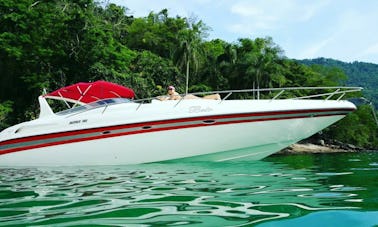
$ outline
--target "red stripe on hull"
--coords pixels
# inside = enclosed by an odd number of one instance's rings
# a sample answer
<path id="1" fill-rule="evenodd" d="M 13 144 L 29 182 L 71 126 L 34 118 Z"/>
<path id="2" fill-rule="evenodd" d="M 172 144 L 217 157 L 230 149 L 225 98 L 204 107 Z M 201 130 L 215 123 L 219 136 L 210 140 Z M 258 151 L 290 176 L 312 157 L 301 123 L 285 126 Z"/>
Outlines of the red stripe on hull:
<path id="1" fill-rule="evenodd" d="M 327 109 L 325 110 L 314 110 L 292 111 L 273 112 L 241 114 L 219 115 L 199 117 L 188 118 L 168 120 L 149 122 L 137 123 L 122 125 L 104 127 L 63 132 L 54 133 L 50 134 L 33 136 L 5 141 L 0 143 L 0 145 L 7 145 L 56 138 L 60 138 L 68 136 L 74 136 L 100 132 L 142 127 L 147 125 L 152 126 L 187 122 L 208 120 L 210 119 L 214 120 L 234 118 L 253 117 L 259 117 L 266 116 L 269 118 L 246 120 L 238 120 L 223 122 L 215 122 L 212 124 L 189 124 L 187 125 L 155 128 L 135 130 L 130 132 L 114 133 L 104 134 L 82 138 L 70 139 L 59 141 L 13 148 L 7 149 L 0 151 L 0 155 L 19 151 L 32 149 L 66 144 L 71 143 L 102 139 L 121 136 L 155 132 L 170 130 L 189 128 L 213 126 L 219 125 L 243 123 L 266 121 L 281 120 L 308 118 L 313 116 L 298 116 L 274 117 L 274 115 L 299 114 L 305 114 L 314 112 L 319 113 L 337 111 L 351 111 L 354 109 Z M 346 115 L 344 114 L 329 114 L 326 113 L 322 114 L 317 114 L 316 117 L 334 116 L 341 115 Z"/>

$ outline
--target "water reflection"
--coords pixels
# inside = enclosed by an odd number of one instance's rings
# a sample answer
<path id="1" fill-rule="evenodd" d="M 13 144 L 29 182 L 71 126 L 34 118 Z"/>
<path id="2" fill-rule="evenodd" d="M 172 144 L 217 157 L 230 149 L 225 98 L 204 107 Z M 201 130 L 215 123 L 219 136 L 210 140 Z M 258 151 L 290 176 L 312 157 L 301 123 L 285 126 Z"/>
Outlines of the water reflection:
<path id="1" fill-rule="evenodd" d="M 85 167 L 77 168 L 13 168 L 0 169 L 0 226 L 19 225 L 94 225 L 104 225 L 121 226 L 126 224 L 163 225 L 195 225 L 202 226 L 246 225 L 276 220 L 283 221 L 287 219 L 306 217 L 316 212 L 336 210 L 348 211 L 375 210 L 378 206 L 376 164 L 378 160 L 377 154 L 363 153 L 365 154 L 274 156 L 258 162 L 198 163 L 177 163 L 173 162 L 128 166 Z"/>

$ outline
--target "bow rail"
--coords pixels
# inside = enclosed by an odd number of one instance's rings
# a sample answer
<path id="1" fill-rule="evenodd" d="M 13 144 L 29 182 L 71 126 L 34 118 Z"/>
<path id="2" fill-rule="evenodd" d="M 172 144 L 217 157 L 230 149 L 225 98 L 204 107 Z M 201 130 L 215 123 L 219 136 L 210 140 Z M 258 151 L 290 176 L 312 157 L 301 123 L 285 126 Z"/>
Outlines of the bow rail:
<path id="1" fill-rule="evenodd" d="M 185 100 L 188 95 L 201 97 L 202 96 L 214 94 L 219 94 L 224 96 L 221 100 L 223 101 L 228 99 L 231 95 L 235 94 L 248 93 L 252 93 L 252 97 L 249 96 L 248 98 L 261 99 L 261 93 L 267 93 L 274 96 L 269 98 L 265 95 L 262 99 L 271 99 L 273 100 L 278 99 L 284 95 L 282 94 L 288 94 L 288 96 L 282 99 L 309 99 L 313 98 L 326 97 L 323 99 L 328 100 L 335 96 L 335 95 L 339 95 L 336 100 L 340 100 L 348 93 L 360 92 L 364 89 L 361 87 L 286 87 L 284 88 L 259 88 L 251 89 L 229 90 L 217 91 L 199 92 L 184 94 L 179 95 L 181 99 L 179 101 Z M 162 97 L 169 97 L 164 95 L 159 97 L 141 99 L 133 100 L 136 102 L 143 102 L 148 101 Z M 299 92 L 302 91 L 306 94 L 299 96 L 295 96 L 295 92 Z M 310 91 L 318 91 L 318 93 L 309 95 Z"/>
<path id="2" fill-rule="evenodd" d="M 224 101 L 230 98 L 231 95 L 236 94 L 247 93 L 252 94 L 252 98 L 250 95 L 236 97 L 239 99 L 251 99 L 251 98 L 259 100 L 261 96 L 265 100 L 288 99 L 307 99 L 323 97 L 324 100 L 329 100 L 337 95 L 336 100 L 342 99 L 347 93 L 358 92 L 364 88 L 358 87 L 287 87 L 285 88 L 269 88 L 253 89 L 231 90 L 219 91 L 199 92 L 179 95 L 180 98 L 174 106 L 178 105 L 182 102 L 189 99 L 188 96 L 199 98 L 207 95 L 216 94 L 223 98 L 218 99 L 220 104 Z M 99 100 L 95 102 L 65 110 L 56 114 L 61 115 L 68 115 L 81 113 L 93 109 L 105 107 L 102 113 L 106 112 L 107 106 L 123 103 L 131 102 L 140 104 L 136 108 L 137 111 L 143 103 L 150 102 L 153 100 L 160 100 L 159 97 L 168 97 L 166 96 L 161 96 L 157 97 L 133 100 L 121 98 Z M 306 95 L 295 96 L 295 93 L 300 91 L 308 91 L 303 93 Z M 317 94 L 310 94 L 310 91 L 317 91 Z M 269 93 L 266 95 L 261 95 L 261 93 L 265 93 Z M 283 97 L 286 93 L 287 97 Z M 323 90 L 323 92 L 319 91 Z"/>

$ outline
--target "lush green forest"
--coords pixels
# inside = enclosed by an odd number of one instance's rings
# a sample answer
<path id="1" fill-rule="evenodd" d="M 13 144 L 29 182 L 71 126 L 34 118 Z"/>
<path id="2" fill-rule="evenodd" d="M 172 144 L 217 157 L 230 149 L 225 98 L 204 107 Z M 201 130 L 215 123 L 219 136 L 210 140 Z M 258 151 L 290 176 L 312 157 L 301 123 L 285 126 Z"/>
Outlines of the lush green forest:
<path id="1" fill-rule="evenodd" d="M 235 89 L 258 87 L 331 86 L 343 85 L 347 83 L 346 73 L 335 67 L 325 67 L 317 65 L 306 65 L 286 57 L 283 50 L 269 37 L 252 39 L 243 37 L 232 43 L 217 39 L 208 41 L 207 36 L 211 30 L 202 20 L 170 15 L 166 9 L 138 18 L 129 13 L 128 9 L 114 4 L 102 5 L 91 0 L 70 1 L 66 0 L 43 1 L 21 0 L 1 0 L 0 8 L 0 129 L 19 122 L 35 118 L 38 113 L 37 98 L 44 88 L 50 91 L 79 81 L 93 81 L 101 79 L 118 83 L 133 88 L 138 99 L 163 94 L 165 86 L 173 84 L 181 94 L 186 91 L 185 82 L 186 74 L 190 74 L 189 91 Z M 364 147 L 378 147 L 377 130 L 369 108 L 363 107 L 337 125 L 325 130 L 322 136 L 332 137 Z"/>
<path id="2" fill-rule="evenodd" d="M 322 58 L 317 58 L 315 59 L 311 59 L 299 60 L 298 62 L 308 65 L 319 65 L 327 67 L 335 67 L 339 68 L 347 75 L 347 79 L 346 84 L 352 86 L 359 86 L 364 88 L 363 93 L 366 98 L 374 103 L 375 107 L 378 108 L 378 64 L 369 63 L 361 62 L 356 62 L 348 63 L 332 59 Z"/>

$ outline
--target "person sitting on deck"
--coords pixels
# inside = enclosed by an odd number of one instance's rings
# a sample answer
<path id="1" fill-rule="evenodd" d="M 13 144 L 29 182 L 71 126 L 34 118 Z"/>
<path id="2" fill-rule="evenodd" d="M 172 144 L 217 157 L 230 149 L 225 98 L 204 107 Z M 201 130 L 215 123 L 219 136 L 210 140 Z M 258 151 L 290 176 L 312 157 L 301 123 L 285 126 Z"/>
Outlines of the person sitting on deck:
<path id="1" fill-rule="evenodd" d="M 181 99 L 181 96 L 175 91 L 175 87 L 171 85 L 167 87 L 167 98 L 166 96 L 165 100 L 177 100 Z"/>
<path id="2" fill-rule="evenodd" d="M 202 98 L 191 94 L 188 94 L 183 97 L 182 97 L 175 91 L 175 87 L 171 85 L 167 87 L 167 95 L 165 96 L 161 96 L 157 97 L 160 101 L 169 100 L 179 100 L 183 98 L 184 99 L 200 99 Z M 202 97 L 203 99 L 207 99 L 220 100 L 221 98 L 219 94 L 210 94 L 212 95 L 207 95 Z"/>

